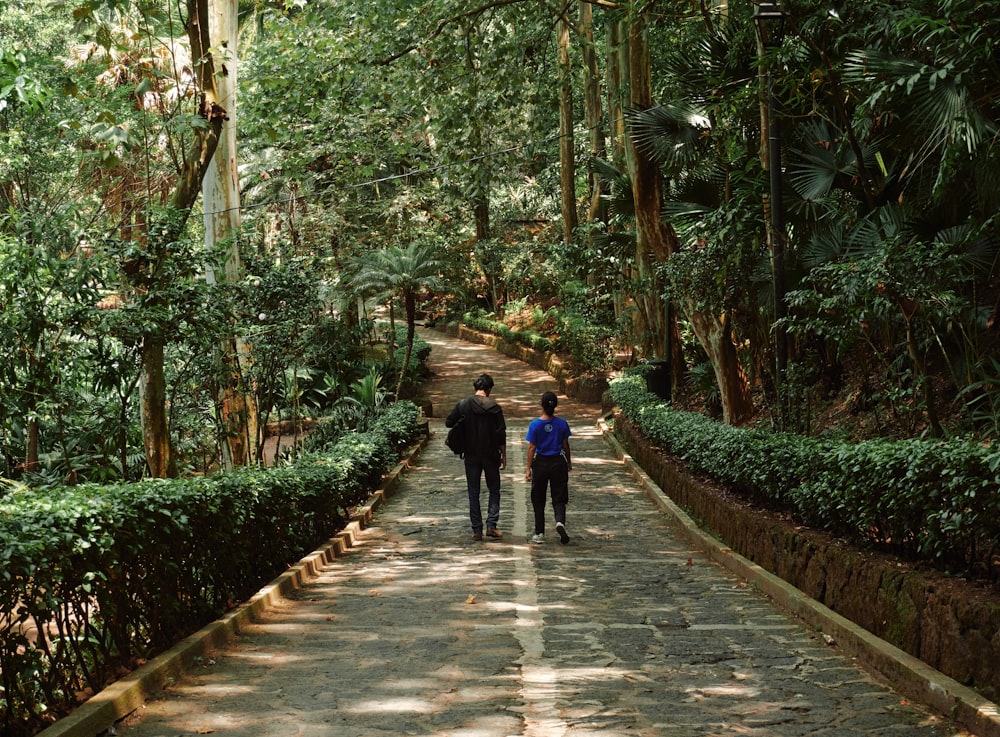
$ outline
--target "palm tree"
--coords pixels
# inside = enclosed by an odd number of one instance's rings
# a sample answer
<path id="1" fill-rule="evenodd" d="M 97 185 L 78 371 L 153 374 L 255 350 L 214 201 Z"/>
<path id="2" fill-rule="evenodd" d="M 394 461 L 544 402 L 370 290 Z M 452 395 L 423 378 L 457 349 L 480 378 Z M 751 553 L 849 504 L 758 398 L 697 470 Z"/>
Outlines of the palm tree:
<path id="1" fill-rule="evenodd" d="M 402 298 L 407 327 L 406 349 L 397 380 L 395 396 L 399 397 L 411 357 L 415 333 L 417 295 L 422 291 L 440 289 L 444 283 L 440 273 L 444 265 L 436 244 L 415 242 L 405 247 L 392 246 L 369 253 L 360 260 L 359 269 L 351 281 L 351 285 L 362 294 L 374 295 L 386 298 L 392 312 L 394 298 Z"/>

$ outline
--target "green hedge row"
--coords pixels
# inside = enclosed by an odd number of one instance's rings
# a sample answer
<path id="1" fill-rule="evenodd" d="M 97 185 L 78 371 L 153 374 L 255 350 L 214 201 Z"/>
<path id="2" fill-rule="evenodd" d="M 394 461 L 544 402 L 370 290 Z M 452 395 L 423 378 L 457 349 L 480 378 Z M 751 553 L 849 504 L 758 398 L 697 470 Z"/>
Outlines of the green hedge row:
<path id="1" fill-rule="evenodd" d="M 557 350 L 558 346 L 551 340 L 533 331 L 520 331 L 514 330 L 502 322 L 493 320 L 481 314 L 470 312 L 464 314 L 462 320 L 463 324 L 474 330 L 499 336 L 508 341 L 521 344 L 533 349 L 543 352 Z"/>
<path id="2" fill-rule="evenodd" d="M 477 311 L 463 314 L 463 323 L 472 329 L 498 336 L 509 342 L 520 344 L 541 352 L 556 352 L 570 361 L 578 375 L 605 371 L 613 365 L 616 340 L 616 332 L 614 328 L 592 324 L 586 317 L 571 312 L 557 315 L 554 329 L 559 335 L 553 338 L 544 337 L 533 330 L 515 330 L 503 323 L 492 319 Z"/>
<path id="3" fill-rule="evenodd" d="M 369 432 L 346 435 L 324 452 L 311 454 L 286 467 L 244 469 L 209 477 L 108 486 L 90 485 L 53 490 L 17 492 L 0 501 L 0 733 L 8 737 L 31 735 L 47 722 L 74 707 L 82 693 L 99 691 L 124 668 L 163 650 L 249 596 L 307 552 L 344 527 L 350 509 L 366 499 L 404 447 L 418 436 L 418 408 L 402 401 L 387 408 Z"/>
<path id="4" fill-rule="evenodd" d="M 650 441 L 684 460 L 693 471 L 706 474 L 746 498 L 769 507 L 790 511 L 799 522 L 831 532 L 852 542 L 926 561 L 946 570 L 975 575 L 992 575 L 992 559 L 1000 550 L 1000 451 L 970 439 L 928 440 L 874 440 L 852 443 L 722 425 L 702 415 L 676 410 L 648 390 L 642 376 L 632 374 L 613 381 L 609 391 L 614 402 Z"/>

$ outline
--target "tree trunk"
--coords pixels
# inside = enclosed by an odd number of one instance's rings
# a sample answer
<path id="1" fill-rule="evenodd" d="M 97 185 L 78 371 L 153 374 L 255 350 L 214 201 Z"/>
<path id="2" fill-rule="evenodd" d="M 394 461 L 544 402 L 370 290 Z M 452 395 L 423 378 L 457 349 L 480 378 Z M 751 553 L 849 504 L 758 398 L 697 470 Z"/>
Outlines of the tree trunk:
<path id="1" fill-rule="evenodd" d="M 176 466 L 171 449 L 166 403 L 166 385 L 164 367 L 164 354 L 165 342 L 162 336 L 155 334 L 147 334 L 143 341 L 141 354 L 142 358 L 143 373 L 141 381 L 141 421 L 145 453 L 150 475 L 156 478 L 171 478 L 176 476 Z"/>
<path id="2" fill-rule="evenodd" d="M 637 234 L 640 249 L 648 250 L 656 262 L 665 262 L 676 248 L 676 238 L 671 229 L 663 224 L 661 217 L 662 184 L 659 167 L 629 139 L 626 149 L 633 189 Z M 640 17 L 634 20 L 629 28 L 629 79 L 631 108 L 645 110 L 653 106 L 651 83 L 649 38 L 644 19 Z"/>
<path id="3" fill-rule="evenodd" d="M 607 107 L 609 114 L 610 161 L 620 171 L 627 168 L 624 143 L 623 102 L 627 88 L 627 65 L 623 42 L 625 26 L 618 13 L 607 13 L 607 58 L 606 85 Z M 621 290 L 616 290 L 614 299 L 615 315 L 620 318 L 631 313 L 636 314 L 632 300 Z M 630 341 L 633 353 L 635 348 L 635 337 L 638 333 L 634 318 L 632 322 L 633 335 Z M 623 281 L 629 278 L 628 267 L 623 265 L 621 274 Z"/>
<path id="4" fill-rule="evenodd" d="M 387 361 L 389 365 L 394 367 L 394 355 L 396 346 L 395 342 L 396 338 L 395 315 L 395 297 L 390 295 L 388 304 L 389 310 L 389 322 L 388 347 L 388 352 Z"/>
<path id="5" fill-rule="evenodd" d="M 476 196 L 473 202 L 474 219 L 475 223 L 476 241 L 481 242 L 487 240 L 490 236 L 490 211 L 487 191 L 485 190 Z M 482 187 L 488 188 L 488 181 Z"/>
<path id="6" fill-rule="evenodd" d="M 397 401 L 400 399 L 403 385 L 411 357 L 415 336 L 416 304 L 416 294 L 408 289 L 404 295 L 405 315 L 407 327 L 406 342 L 404 357 L 396 387 L 395 397 Z"/>
<path id="7" fill-rule="evenodd" d="M 573 92 L 570 63 L 570 22 L 564 13 L 558 21 L 559 108 L 560 114 L 560 181 L 563 228 L 563 239 L 566 244 L 572 241 L 577 225 L 577 211 L 576 206 Z"/>
<path id="8" fill-rule="evenodd" d="M 698 340 L 706 352 L 713 368 L 719 390 L 723 413 L 723 420 L 726 424 L 735 425 L 742 423 L 752 415 L 753 407 L 749 383 L 741 364 L 735 346 L 732 341 L 731 332 L 726 315 L 716 317 L 705 311 L 698 310 L 693 300 L 689 300 L 686 305 L 688 317 Z"/>
<path id="9" fill-rule="evenodd" d="M 636 283 L 634 302 L 636 313 L 633 322 L 636 338 L 642 354 L 646 358 L 665 358 L 663 337 L 666 329 L 664 322 L 666 310 L 663 300 L 659 297 L 660 281 L 655 273 L 655 261 L 649 251 L 637 247 L 633 278 Z"/>
<path id="10" fill-rule="evenodd" d="M 27 423 L 25 450 L 25 458 L 23 467 L 25 471 L 37 471 L 39 463 L 38 455 L 39 453 L 39 446 L 40 424 L 32 409 L 32 411 Z"/>
<path id="11" fill-rule="evenodd" d="M 637 148 L 629 137 L 626 147 L 626 155 L 633 192 L 636 234 L 636 262 L 650 287 L 646 299 L 640 301 L 641 308 L 647 310 L 646 321 L 657 330 L 645 344 L 641 344 L 648 355 L 661 358 L 680 355 L 680 349 L 672 345 L 676 338 L 676 331 L 673 325 L 666 325 L 667 306 L 660 296 L 661 286 L 654 273 L 656 263 L 664 263 L 676 248 L 676 236 L 672 228 L 662 222 L 661 215 L 662 184 L 659 168 L 650 158 Z M 636 16 L 628 27 L 628 54 L 629 98 L 632 109 L 648 109 L 652 104 L 649 39 L 644 17 Z M 672 375 L 677 370 L 671 361 Z"/>
<path id="12" fill-rule="evenodd" d="M 233 284 L 244 276 L 238 238 L 241 220 L 237 157 L 236 106 L 238 87 L 238 61 L 237 54 L 238 20 L 236 0 L 210 0 L 210 34 L 221 58 L 215 68 L 214 82 L 217 96 L 227 102 L 227 116 L 221 128 L 218 145 L 202 184 L 206 248 L 212 250 L 217 244 L 229 242 L 229 251 L 224 270 L 223 281 Z M 224 338 L 219 347 L 228 375 L 222 382 L 221 395 L 215 398 L 222 408 L 221 416 L 225 441 L 222 445 L 224 467 L 243 466 L 258 456 L 257 446 L 262 444 L 262 438 L 258 437 L 257 412 L 252 393 L 246 385 L 246 369 L 253 363 L 249 346 L 237 336 Z M 214 284 L 218 279 L 210 265 L 206 270 L 206 281 Z"/>
<path id="13" fill-rule="evenodd" d="M 187 0 L 188 30 L 192 58 L 202 60 L 197 67 L 202 96 L 200 113 L 209 125 L 192 130 L 193 140 L 190 150 L 184 158 L 185 166 L 179 173 L 170 201 L 172 208 L 179 217 L 168 224 L 174 236 L 157 239 L 161 243 L 170 243 L 175 235 L 179 237 L 200 191 L 203 178 L 217 147 L 226 112 L 220 103 L 214 83 L 214 64 L 209 50 L 211 46 L 208 24 L 208 0 Z M 170 453 L 169 427 L 167 418 L 164 361 L 165 338 L 157 327 L 144 335 L 142 351 L 142 426 L 147 465 L 153 477 L 163 477 L 176 473 L 175 463 Z M 153 253 L 154 262 L 162 256 Z"/>
<path id="14" fill-rule="evenodd" d="M 609 13 L 607 31 L 608 37 L 607 76 L 607 102 L 611 142 L 611 160 L 621 171 L 625 165 L 624 101 L 627 95 L 628 83 L 627 46 L 624 42 L 626 27 L 624 22 L 617 13 Z"/>
<path id="15" fill-rule="evenodd" d="M 587 0 L 580 0 L 579 6 L 580 18 L 578 35 L 582 43 L 584 116 L 589 135 L 591 157 L 604 160 L 607 156 L 601 97 L 600 76 L 597 55 L 594 48 L 593 17 L 592 4 Z M 601 196 L 603 192 L 600 175 L 592 171 L 589 176 L 589 196 L 588 221 L 605 221 L 607 216 L 607 206 Z"/>

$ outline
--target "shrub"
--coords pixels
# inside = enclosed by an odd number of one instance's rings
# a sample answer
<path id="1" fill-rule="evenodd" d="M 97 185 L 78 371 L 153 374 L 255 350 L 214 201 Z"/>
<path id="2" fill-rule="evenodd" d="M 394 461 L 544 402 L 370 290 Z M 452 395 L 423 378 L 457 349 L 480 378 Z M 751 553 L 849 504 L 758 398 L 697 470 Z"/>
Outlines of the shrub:
<path id="1" fill-rule="evenodd" d="M 608 327 L 594 324 L 581 315 L 574 313 L 566 313 L 559 321 L 558 329 L 560 333 L 557 349 L 561 352 L 568 354 L 577 372 L 581 374 L 592 373 L 607 370 L 611 366 L 614 353 L 615 331 Z"/>
<path id="2" fill-rule="evenodd" d="M 822 528 L 853 541 L 938 565 L 942 568 L 970 572 L 986 566 L 1000 546 L 1000 466 L 996 452 L 970 439 L 934 440 L 874 440 L 856 443 L 737 428 L 719 424 L 699 414 L 676 410 L 647 390 L 641 375 L 632 374 L 611 382 L 610 395 L 621 411 L 651 441 L 686 461 L 693 470 L 709 475 L 741 495 L 770 507 L 790 510 L 800 522 Z"/>
<path id="3" fill-rule="evenodd" d="M 55 490 L 14 490 L 0 500 L 0 670 L 5 680 L 0 692 L 0 732 L 11 737 L 33 734 L 53 714 L 58 715 L 75 706 L 78 692 L 99 689 L 122 668 L 162 650 L 246 597 L 343 526 L 350 510 L 365 500 L 402 448 L 417 436 L 417 407 L 401 401 L 380 414 L 368 432 L 344 434 L 321 453 L 309 453 L 291 465 L 273 468 L 247 468 L 211 477 L 149 481 L 128 485 L 85 485 Z M 40 633 L 33 641 L 25 635 L 30 628 Z"/>
<path id="4" fill-rule="evenodd" d="M 560 334 L 556 340 L 546 337 L 533 330 L 514 330 L 504 323 L 492 319 L 477 311 L 466 313 L 463 318 L 464 324 L 472 329 L 498 336 L 508 341 L 520 344 L 541 352 L 554 351 L 567 355 L 578 373 L 582 375 L 607 369 L 612 363 L 614 349 L 615 331 L 611 328 L 595 325 L 578 313 L 557 314 L 553 319 L 553 329 Z"/>

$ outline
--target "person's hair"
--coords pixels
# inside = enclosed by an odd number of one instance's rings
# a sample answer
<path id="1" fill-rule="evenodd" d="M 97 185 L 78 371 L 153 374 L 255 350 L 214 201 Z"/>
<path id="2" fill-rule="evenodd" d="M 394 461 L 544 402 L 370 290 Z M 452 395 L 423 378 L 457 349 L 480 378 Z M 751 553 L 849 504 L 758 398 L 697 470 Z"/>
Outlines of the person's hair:
<path id="1" fill-rule="evenodd" d="M 541 405 L 543 410 L 550 415 L 554 415 L 554 411 L 558 403 L 558 399 L 555 393 L 548 391 L 543 394 L 541 398 Z"/>
<path id="2" fill-rule="evenodd" d="M 494 385 L 494 382 L 491 376 L 484 373 L 475 379 L 473 383 L 473 387 L 475 391 L 485 391 L 488 395 Z"/>

